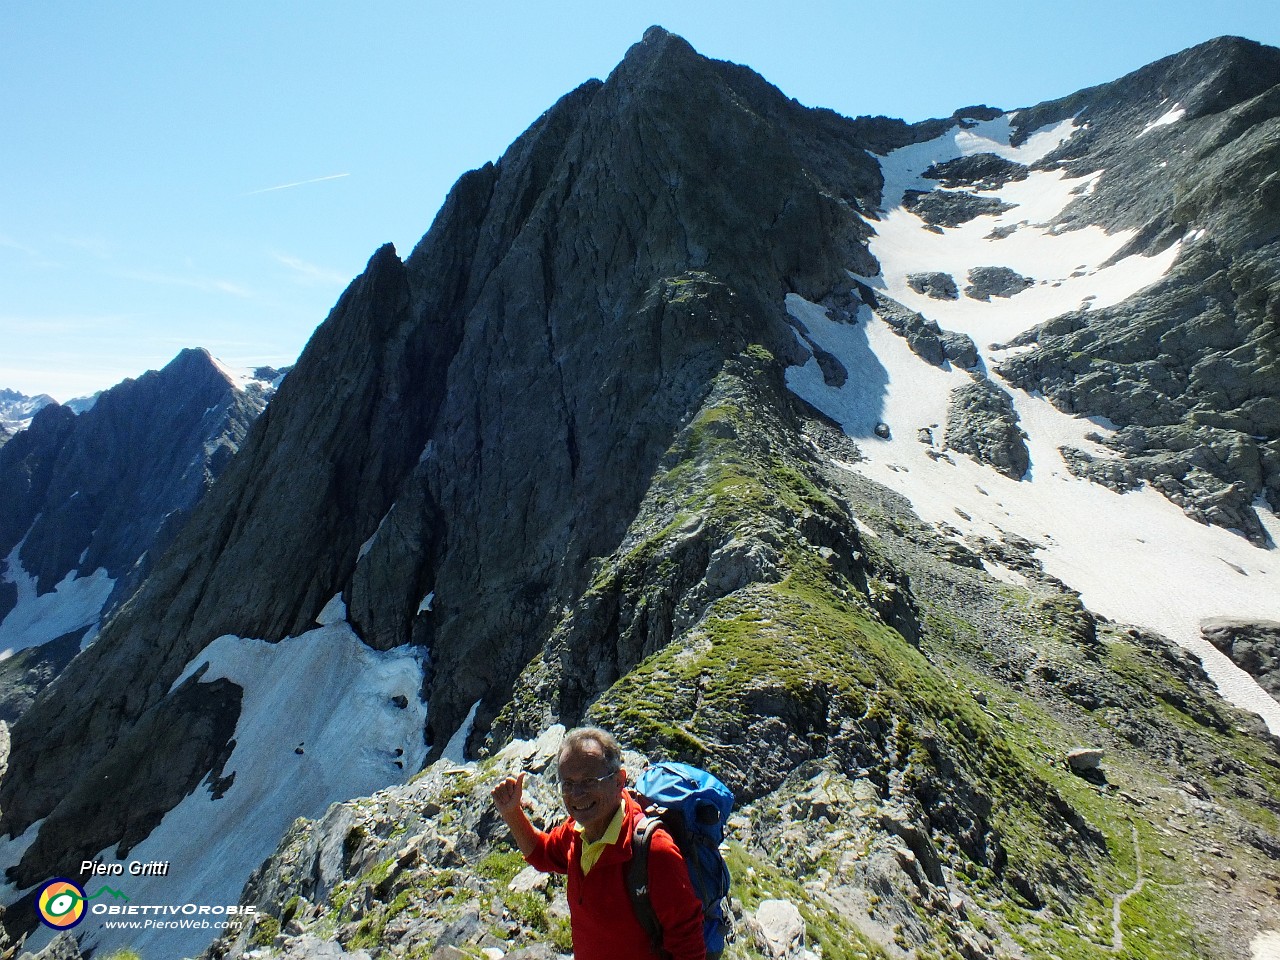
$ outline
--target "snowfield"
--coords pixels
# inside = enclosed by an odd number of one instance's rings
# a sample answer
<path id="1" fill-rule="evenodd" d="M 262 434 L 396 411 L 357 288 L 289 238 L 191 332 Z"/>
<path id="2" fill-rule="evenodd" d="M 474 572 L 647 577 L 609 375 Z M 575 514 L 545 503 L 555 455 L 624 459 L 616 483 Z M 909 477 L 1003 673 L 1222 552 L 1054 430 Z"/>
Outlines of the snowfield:
<path id="1" fill-rule="evenodd" d="M 925 363 L 870 308 L 862 308 L 856 326 L 831 321 L 822 307 L 790 294 L 786 309 L 818 346 L 838 358 L 850 374 L 842 388 L 827 386 L 815 358 L 787 371 L 789 388 L 842 425 L 868 458 L 856 464 L 840 463 L 908 497 L 918 515 L 959 539 L 1017 534 L 1036 544 L 1045 570 L 1079 592 L 1087 608 L 1108 618 L 1160 632 L 1199 656 L 1226 699 L 1261 715 L 1273 732 L 1280 732 L 1280 705 L 1200 636 L 1200 623 L 1210 617 L 1280 620 L 1280 556 L 1227 531 L 1195 522 L 1160 494 L 1147 488 L 1123 494 L 1071 475 L 1058 449 L 1066 444 L 1101 458 L 1114 455 L 1084 438 L 1087 433 L 1109 434 L 1111 424 L 1062 414 L 1043 399 L 990 378 L 1011 395 L 1028 442 L 1032 468 L 1019 482 L 954 451 L 936 460 L 917 432 L 928 427 L 940 447 L 950 391 L 970 381 L 967 371 Z M 870 247 L 883 269 L 877 278 L 858 278 L 948 329 L 971 335 L 987 371 L 996 357 L 991 347 L 1066 311 L 1120 302 L 1162 277 L 1178 257 L 1180 243 L 1153 257 L 1131 256 L 1105 266 L 1133 235 L 1094 227 L 1059 232 L 1048 225 L 1091 180 L 1053 171 L 1032 171 L 1026 180 L 979 194 L 1014 206 L 938 232 L 901 205 L 904 190 L 937 188 L 919 175 L 931 164 L 984 151 L 1032 164 L 1076 130 L 1071 120 L 1039 132 L 1018 149 L 1008 146 L 1008 117 L 903 148 L 883 158 L 886 208 Z M 1009 298 L 936 300 L 909 288 L 909 273 L 949 272 L 962 290 L 970 268 L 1002 265 L 1034 279 L 1036 284 Z M 1280 520 L 1262 503 L 1258 512 L 1273 541 L 1280 538 Z M 880 421 L 892 430 L 889 440 L 874 435 Z M 991 235 L 997 227 L 1014 228 L 1000 240 Z"/>
<path id="2" fill-rule="evenodd" d="M 19 555 L 26 540 L 25 536 L 4 560 L 0 580 L 14 584 L 17 591 L 17 605 L 0 622 L 0 662 L 22 650 L 44 644 L 74 632 L 83 631 L 81 646 L 89 644 L 97 635 L 100 614 L 116 583 L 101 567 L 91 575 L 77 577 L 77 571 L 70 572 L 49 594 L 37 595 L 37 582 L 23 567 Z"/>
<path id="3" fill-rule="evenodd" d="M 236 778 L 218 800 L 205 782 L 166 815 L 160 825 L 122 860 L 111 847 L 99 854 L 105 863 L 167 861 L 172 865 L 166 877 L 130 877 L 106 878 L 135 904 L 235 905 L 250 874 L 273 851 L 296 817 L 319 818 L 330 805 L 406 781 L 424 765 L 427 704 L 419 698 L 423 682 L 422 650 L 404 647 L 380 653 L 364 645 L 346 622 L 340 600 L 325 607 L 328 624 L 277 643 L 231 636 L 217 638 L 188 665 L 175 687 L 208 663 L 200 683 L 225 677 L 243 688 L 242 708 L 234 736 L 236 746 L 221 774 Z M 197 955 L 217 933 L 209 930 L 105 930 L 96 916 L 81 924 L 82 948 L 97 947 L 105 954 L 125 945 L 150 960 L 164 960 Z M 35 836 L 35 828 L 13 841 L 0 843 L 0 864 L 16 859 Z M 33 937 L 26 948 L 33 949 L 47 940 Z M 7 902 L 21 893 L 4 887 Z"/>

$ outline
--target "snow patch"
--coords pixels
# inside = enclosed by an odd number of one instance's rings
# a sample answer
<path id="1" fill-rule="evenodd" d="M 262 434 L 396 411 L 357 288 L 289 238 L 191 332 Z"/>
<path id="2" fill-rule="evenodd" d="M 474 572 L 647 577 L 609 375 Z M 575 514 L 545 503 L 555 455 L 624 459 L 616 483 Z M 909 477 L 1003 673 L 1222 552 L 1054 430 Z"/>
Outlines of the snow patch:
<path id="1" fill-rule="evenodd" d="M 347 608 L 340 591 L 328 601 L 316 619 L 316 623 L 323 627 L 343 622 L 347 620 Z"/>
<path id="2" fill-rule="evenodd" d="M 1141 132 L 1137 135 L 1139 138 L 1158 128 L 1174 124 L 1181 120 L 1186 115 L 1186 110 L 1180 105 L 1175 105 L 1174 107 L 1158 118 L 1147 124 Z"/>
<path id="3" fill-rule="evenodd" d="M 395 507 L 394 502 L 379 523 L 373 534 L 363 543 L 359 549 L 357 559 L 357 563 L 365 557 L 374 544 Z"/>
<path id="4" fill-rule="evenodd" d="M 982 536 L 1001 541 L 1010 532 L 1041 545 L 1037 554 L 1046 571 L 1079 592 L 1088 609 L 1118 622 L 1130 623 L 1165 635 L 1199 656 L 1226 699 L 1260 714 L 1273 731 L 1280 731 L 1280 705 L 1200 635 L 1199 623 L 1213 616 L 1280 621 L 1280 552 L 1263 550 L 1224 530 L 1195 523 L 1163 496 L 1148 487 L 1122 494 L 1072 475 L 1058 449 L 1064 445 L 1101 450 L 1084 437 L 1101 429 L 1097 421 L 1062 414 L 1044 399 L 1009 388 L 1028 443 L 1032 467 L 1027 480 L 1015 481 L 958 453 L 935 461 L 916 437 L 917 428 L 945 422 L 950 390 L 971 381 L 967 372 L 937 368 L 920 360 L 890 327 L 866 309 L 855 326 L 831 323 L 820 308 L 789 294 L 786 306 L 818 346 L 836 356 L 851 371 L 844 387 L 828 387 L 814 358 L 786 371 L 789 389 L 842 424 L 848 436 L 863 439 L 864 460 L 846 466 L 906 496 L 922 520 L 957 529 L 966 539 Z M 889 440 L 870 435 L 877 420 L 891 425 Z"/>
<path id="5" fill-rule="evenodd" d="M 900 303 L 938 322 L 944 328 L 968 333 L 979 346 L 1007 341 L 1056 315 L 1084 308 L 1100 308 L 1120 302 L 1166 275 L 1182 248 L 1179 241 L 1153 257 L 1131 256 L 1103 267 L 1135 235 L 1132 229 L 1111 234 L 1096 225 L 1061 232 L 1046 225 L 1065 209 L 1080 183 L 1061 171 L 1032 171 L 1026 180 L 1009 184 L 991 194 L 1014 207 L 997 216 L 983 216 L 937 234 L 921 220 L 899 204 L 887 212 L 877 226 L 869 248 L 882 266 L 882 275 L 872 283 Z M 909 287 L 908 274 L 937 271 L 950 274 L 963 291 L 972 268 L 1003 265 L 1036 283 L 1013 297 L 980 301 L 962 294 L 955 300 L 936 300 Z M 1002 239 L 993 239 L 1000 228 L 1018 227 Z"/>
<path id="6" fill-rule="evenodd" d="M 1006 115 L 968 128 L 955 127 L 933 140 L 904 146 L 881 157 L 880 163 L 884 177 L 883 204 L 886 210 L 901 204 L 903 194 L 907 189 L 932 190 L 938 188 L 938 183 L 921 176 L 932 165 L 981 153 L 991 153 L 1015 162 L 1028 165 L 1034 164 L 1070 138 L 1079 128 L 1073 118 L 1037 130 L 1018 147 L 1010 146 L 1013 115 Z"/>
<path id="7" fill-rule="evenodd" d="M 44 818 L 31 824 L 24 833 L 11 839 L 6 835 L 0 833 L 0 902 L 11 904 L 36 886 L 20 890 L 4 879 L 7 870 L 18 864 L 27 850 L 35 840 Z"/>
<path id="8" fill-rule="evenodd" d="M 165 816 L 159 826 L 126 859 L 170 861 L 168 877 L 122 878 L 120 886 L 136 904 L 235 904 L 250 873 L 271 853 L 296 817 L 320 818 L 330 805 L 406 781 L 425 761 L 427 750 L 423 735 L 428 707 L 418 696 L 424 679 L 420 649 L 404 647 L 378 652 L 364 645 L 346 623 L 334 623 L 276 643 L 227 635 L 216 639 L 187 665 L 175 688 L 207 663 L 201 682 L 225 678 L 243 687 L 241 711 L 234 735 L 236 745 L 222 773 L 236 776 L 219 800 L 205 787 L 198 788 Z M 214 931 L 111 931 L 100 928 L 92 917 L 84 922 L 85 942 L 107 952 L 125 945 L 158 960 L 199 954 Z M 106 863 L 119 862 L 112 847 L 100 853 Z"/>
<path id="9" fill-rule="evenodd" d="M 421 601 L 416 613 L 431 612 L 435 598 L 435 593 L 433 589 Z"/>
<path id="10" fill-rule="evenodd" d="M 41 645 L 70 633 L 87 629 L 94 633 L 103 608 L 116 584 L 103 567 L 88 576 L 77 576 L 78 571 L 70 571 L 51 593 L 37 595 L 37 582 L 22 566 L 19 554 L 25 542 L 25 536 L 5 559 L 1 580 L 14 584 L 17 590 L 17 604 L 0 623 L 0 662 L 22 650 Z"/>
<path id="11" fill-rule="evenodd" d="M 442 751 L 442 758 L 459 766 L 468 763 L 465 754 L 465 747 L 474 727 L 475 716 L 481 701 L 477 700 L 470 709 L 468 715 L 458 729 L 450 739 Z"/>

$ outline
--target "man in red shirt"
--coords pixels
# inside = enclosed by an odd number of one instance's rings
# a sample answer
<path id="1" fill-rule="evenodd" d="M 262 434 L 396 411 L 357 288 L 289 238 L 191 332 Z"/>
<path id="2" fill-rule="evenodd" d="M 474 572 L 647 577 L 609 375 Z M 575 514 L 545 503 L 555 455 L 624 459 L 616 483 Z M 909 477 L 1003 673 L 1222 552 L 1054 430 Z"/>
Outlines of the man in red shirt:
<path id="1" fill-rule="evenodd" d="M 524 773 L 503 779 L 492 791 L 493 800 L 527 862 L 541 871 L 566 874 L 575 960 L 654 960 L 655 950 L 633 910 L 626 886 L 625 868 L 631 857 L 634 828 L 643 813 L 625 789 L 627 780 L 619 746 L 610 734 L 596 728 L 580 728 L 567 734 L 558 757 L 559 779 L 568 819 L 545 833 L 533 826 L 523 810 Z M 692 886 L 682 855 L 669 834 L 659 829 L 652 838 L 648 866 L 650 898 L 662 930 L 663 953 L 672 960 L 705 960 L 702 906 Z"/>

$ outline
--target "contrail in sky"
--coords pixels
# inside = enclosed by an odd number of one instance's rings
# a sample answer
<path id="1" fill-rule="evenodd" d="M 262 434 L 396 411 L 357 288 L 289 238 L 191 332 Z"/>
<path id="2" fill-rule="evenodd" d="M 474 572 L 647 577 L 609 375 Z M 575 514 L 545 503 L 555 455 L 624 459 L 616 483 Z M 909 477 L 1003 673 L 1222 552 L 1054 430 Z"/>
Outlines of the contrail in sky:
<path id="1" fill-rule="evenodd" d="M 350 176 L 349 172 L 319 177 L 306 180 L 288 183 L 261 189 L 250 191 L 243 196 L 247 196 L 282 190 L 296 187 L 308 184 L 344 178 Z"/>

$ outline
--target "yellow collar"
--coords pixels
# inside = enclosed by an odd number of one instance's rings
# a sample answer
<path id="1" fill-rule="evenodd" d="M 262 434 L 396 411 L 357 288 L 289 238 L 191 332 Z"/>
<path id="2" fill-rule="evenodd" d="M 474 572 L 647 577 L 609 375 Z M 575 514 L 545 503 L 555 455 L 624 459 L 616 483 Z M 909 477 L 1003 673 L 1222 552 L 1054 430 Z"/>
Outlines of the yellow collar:
<path id="1" fill-rule="evenodd" d="M 593 842 L 588 842 L 584 835 L 581 852 L 581 866 L 584 876 L 589 873 L 592 867 L 596 864 L 606 848 L 618 842 L 623 824 L 625 811 L 625 802 L 620 802 L 618 809 L 600 839 Z M 583 834 L 583 826 L 575 822 L 574 828 L 579 834 Z"/>

